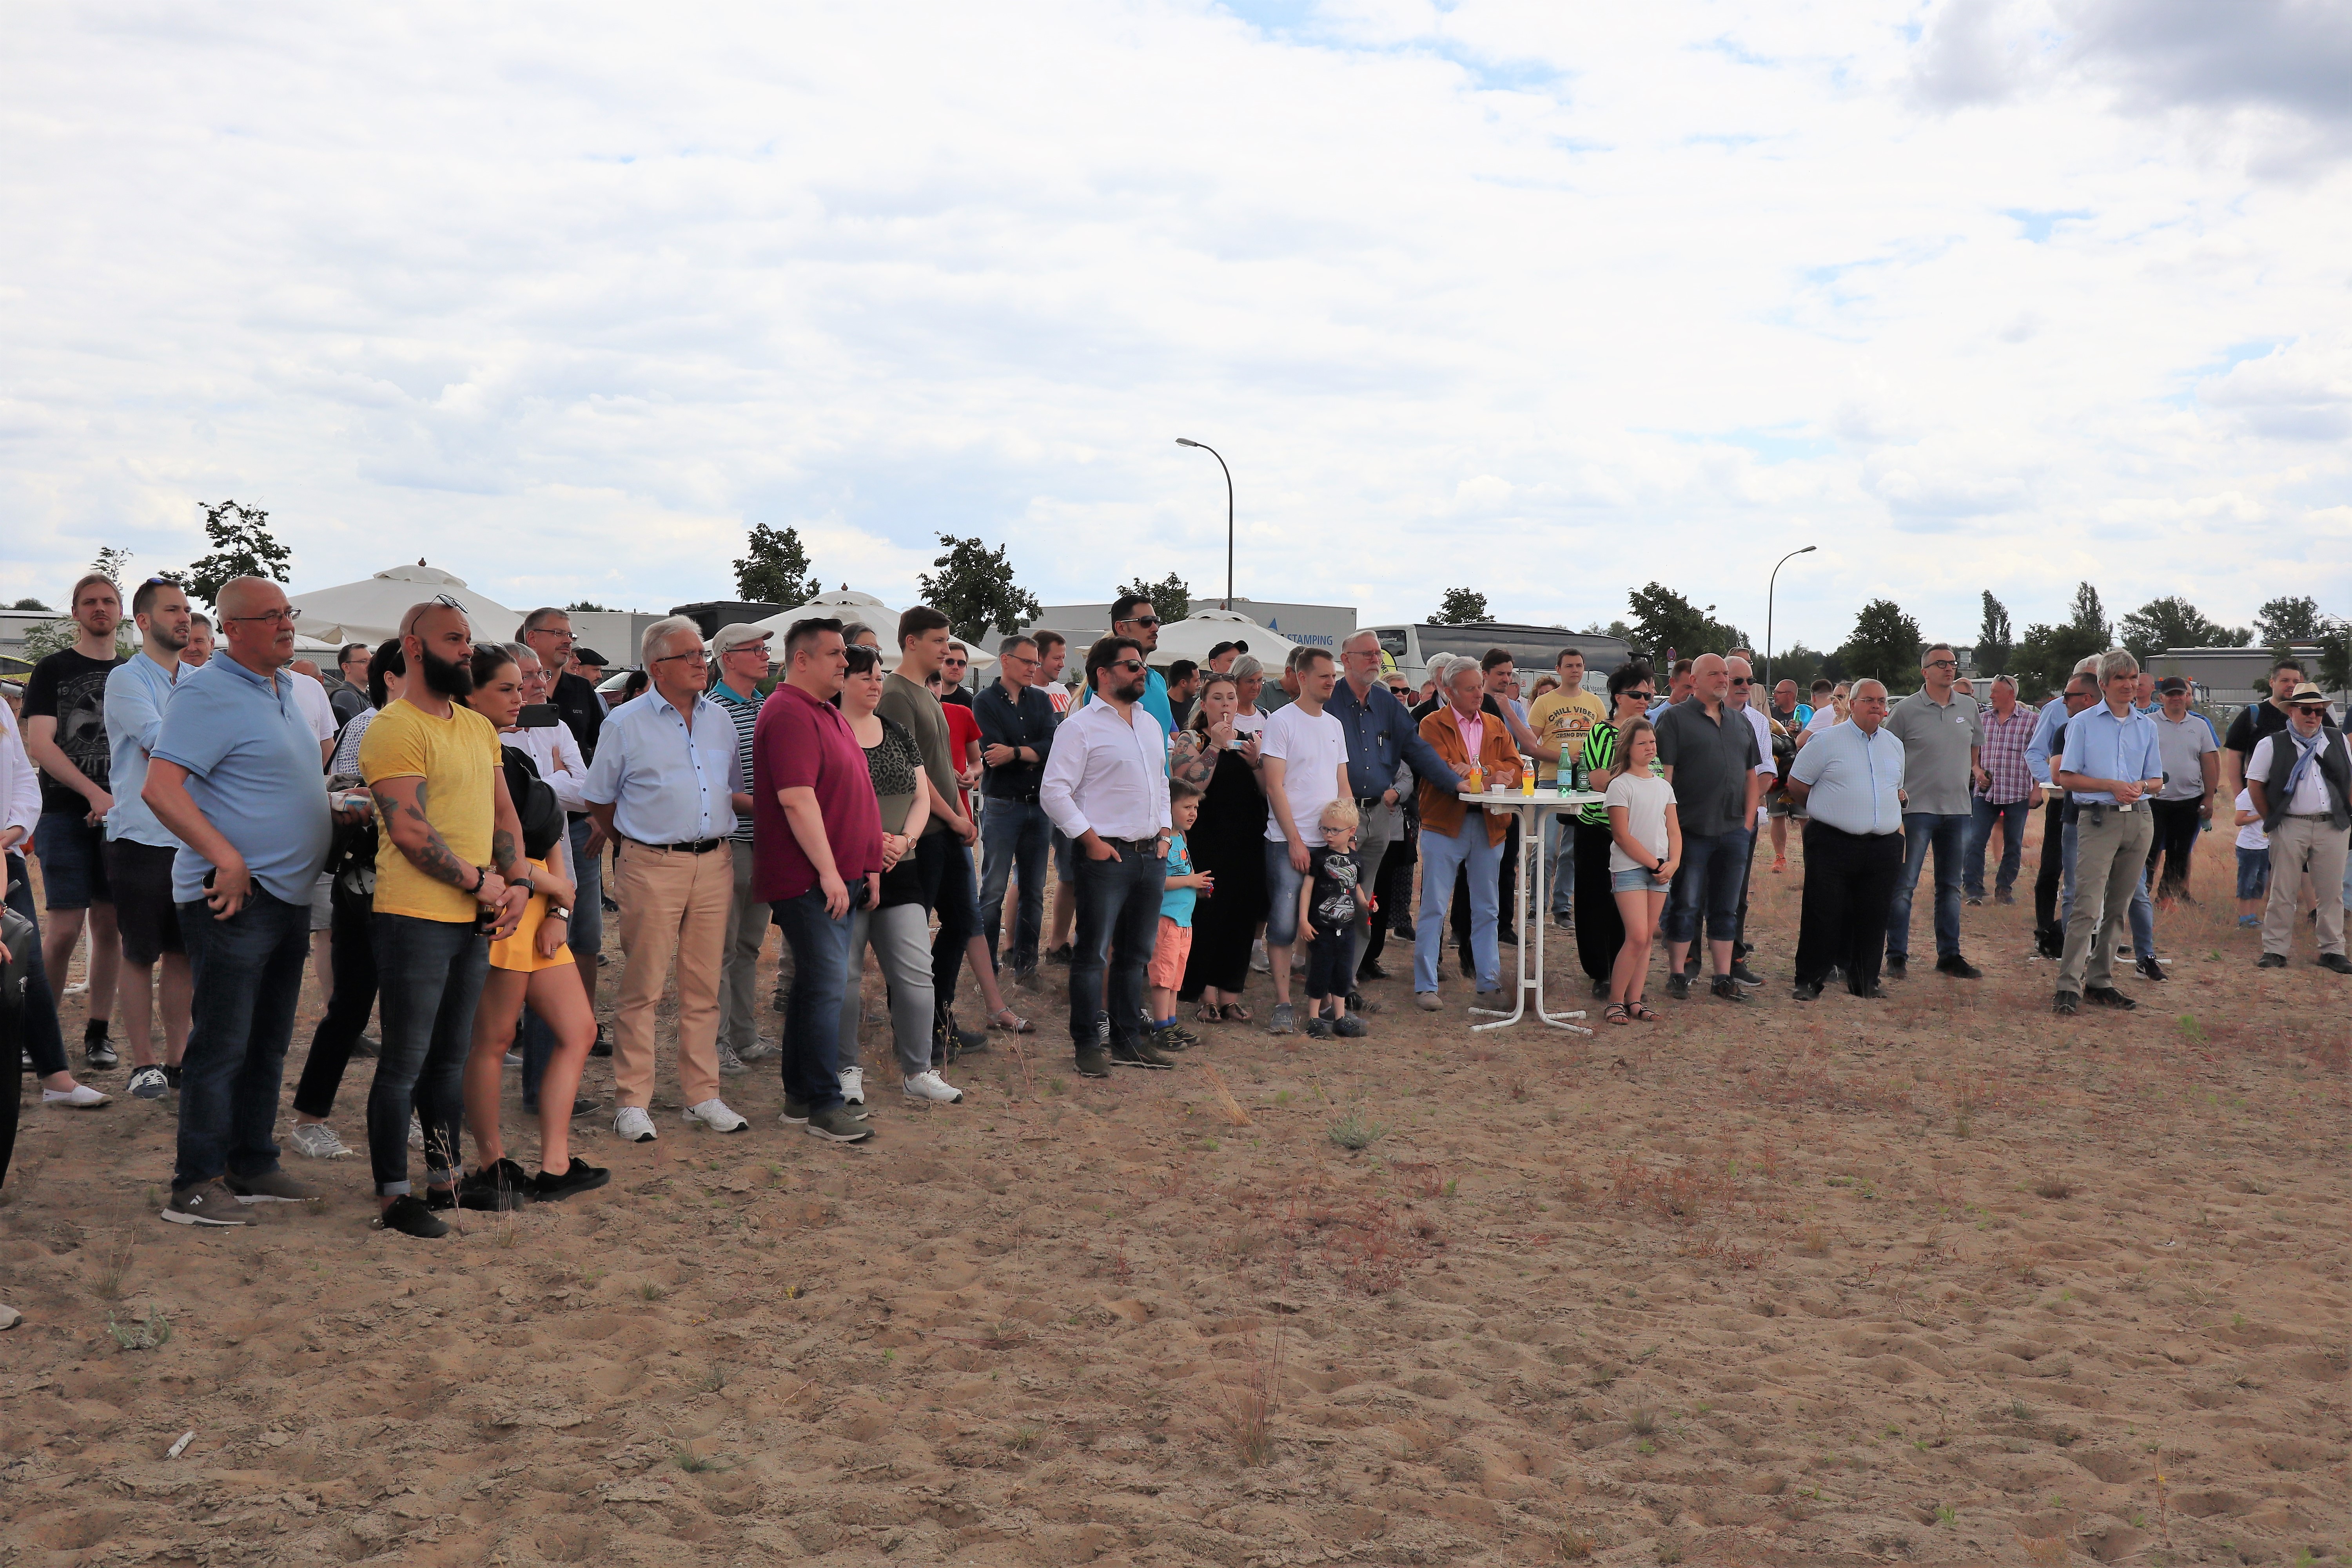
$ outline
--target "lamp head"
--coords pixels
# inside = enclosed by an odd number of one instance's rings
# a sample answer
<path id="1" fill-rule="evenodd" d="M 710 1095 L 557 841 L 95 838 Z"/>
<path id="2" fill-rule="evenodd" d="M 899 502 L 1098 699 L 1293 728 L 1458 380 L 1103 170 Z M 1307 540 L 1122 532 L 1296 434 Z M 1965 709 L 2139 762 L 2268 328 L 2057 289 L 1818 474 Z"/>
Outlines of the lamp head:
<path id="1" fill-rule="evenodd" d="M 1178 437 L 1175 442 L 1180 445 L 1193 447 L 1198 447 L 1201 444 L 1189 438 Z"/>
<path id="2" fill-rule="evenodd" d="M 1818 546 L 1809 544 L 1799 551 L 1797 553 L 1803 553 L 1811 552 L 1817 550 Z"/>

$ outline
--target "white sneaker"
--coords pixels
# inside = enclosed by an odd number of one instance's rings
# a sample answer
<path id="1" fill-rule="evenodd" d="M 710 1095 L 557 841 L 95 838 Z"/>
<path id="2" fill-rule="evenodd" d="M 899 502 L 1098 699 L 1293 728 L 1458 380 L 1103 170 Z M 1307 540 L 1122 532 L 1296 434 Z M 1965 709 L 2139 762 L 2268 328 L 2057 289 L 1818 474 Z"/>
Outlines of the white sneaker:
<path id="1" fill-rule="evenodd" d="M 328 1124 L 297 1122 L 289 1130 L 287 1141 L 298 1152 L 310 1158 L 329 1160 L 352 1157 L 354 1151 L 342 1144 L 337 1133 Z"/>
<path id="2" fill-rule="evenodd" d="M 509 1068 L 520 1068 L 523 1064 L 523 1059 L 520 1052 L 514 1051 L 509 1051 L 503 1058 L 503 1067 Z"/>
<path id="3" fill-rule="evenodd" d="M 904 1080 L 901 1089 L 908 1099 L 937 1103 L 956 1103 L 963 1098 L 962 1092 L 948 1083 L 937 1069 L 924 1071 Z"/>
<path id="4" fill-rule="evenodd" d="M 109 1102 L 110 1097 L 87 1085 L 78 1083 L 71 1090 L 43 1089 L 42 1103 L 46 1106 L 58 1106 L 72 1109 L 92 1109 Z"/>
<path id="5" fill-rule="evenodd" d="M 845 1101 L 852 1105 L 865 1104 L 862 1068 L 851 1067 L 837 1072 L 837 1081 Z"/>
<path id="6" fill-rule="evenodd" d="M 689 1124 L 698 1124 L 711 1131 L 722 1133 L 738 1132 L 749 1125 L 747 1120 L 732 1110 L 719 1099 L 716 1097 L 684 1110 L 682 1116 Z"/>
<path id="7" fill-rule="evenodd" d="M 734 1048 L 721 1041 L 716 1047 L 718 1071 L 723 1076 L 740 1076 L 749 1072 L 749 1067 Z"/>
<path id="8" fill-rule="evenodd" d="M 1263 973 L 1270 972 L 1270 961 L 1263 940 L 1253 941 L 1250 967 L 1253 972 Z"/>
<path id="9" fill-rule="evenodd" d="M 89 987 L 88 980 L 70 983 L 65 986 L 62 994 L 63 999 L 72 999 L 88 994 Z"/>
<path id="10" fill-rule="evenodd" d="M 614 1132 L 625 1141 L 639 1143 L 655 1141 L 658 1134 L 646 1110 L 637 1107 L 623 1107 L 617 1111 L 614 1125 Z"/>

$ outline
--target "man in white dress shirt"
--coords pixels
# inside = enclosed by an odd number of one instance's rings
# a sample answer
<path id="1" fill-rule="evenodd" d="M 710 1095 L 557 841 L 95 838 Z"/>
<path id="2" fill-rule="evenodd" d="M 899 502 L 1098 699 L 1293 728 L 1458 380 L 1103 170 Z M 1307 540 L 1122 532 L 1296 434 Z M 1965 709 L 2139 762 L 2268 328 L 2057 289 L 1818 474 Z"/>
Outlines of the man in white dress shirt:
<path id="1" fill-rule="evenodd" d="M 1848 721 L 1818 732 L 1792 762 L 1789 776 L 1790 795 L 1805 812 L 1805 865 L 1793 998 L 1813 1001 L 1832 975 L 1842 971 L 1851 992 L 1870 1000 L 1885 997 L 1879 977 L 1888 914 L 1905 860 L 1904 819 L 1905 746 L 1884 724 L 1890 707 L 1884 683 L 1867 678 L 1853 685 Z"/>
<path id="2" fill-rule="evenodd" d="M 1167 738 L 1158 720 L 1139 705 L 1146 689 L 1145 649 L 1133 637 L 1111 637 L 1098 640 L 1087 652 L 1085 669 L 1095 698 L 1066 718 L 1056 733 L 1040 788 L 1040 804 L 1073 846 L 1076 914 L 1069 987 L 1071 1032 L 1080 1075 L 1108 1078 L 1111 1064 L 1165 1069 L 1175 1064 L 1142 1038 L 1144 978 L 1157 935 L 1171 822 L 1166 773 Z"/>

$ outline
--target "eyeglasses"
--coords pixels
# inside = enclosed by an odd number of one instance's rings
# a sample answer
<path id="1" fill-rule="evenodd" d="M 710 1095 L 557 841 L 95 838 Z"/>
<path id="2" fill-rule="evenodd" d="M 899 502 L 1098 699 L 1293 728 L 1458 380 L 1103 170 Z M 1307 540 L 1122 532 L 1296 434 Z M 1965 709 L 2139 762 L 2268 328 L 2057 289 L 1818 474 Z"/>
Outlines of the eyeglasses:
<path id="1" fill-rule="evenodd" d="M 1002 663 L 1034 666 L 1042 662 L 1039 658 L 1030 656 L 1025 656 L 1015 653 L 1009 653 L 999 656 Z"/>
<path id="2" fill-rule="evenodd" d="M 1958 668 L 1956 660 L 1948 658 L 1929 661 L 1922 668 L 1949 668 L 1954 669 Z"/>
<path id="3" fill-rule="evenodd" d="M 221 617 L 228 621 L 260 622 L 278 623 L 291 626 L 298 620 L 301 612 L 298 609 L 289 607 L 271 610 L 259 615 Z"/>
<path id="4" fill-rule="evenodd" d="M 650 660 L 652 664 L 687 660 L 701 661 L 705 657 L 699 650 L 676 655 L 661 656 Z"/>

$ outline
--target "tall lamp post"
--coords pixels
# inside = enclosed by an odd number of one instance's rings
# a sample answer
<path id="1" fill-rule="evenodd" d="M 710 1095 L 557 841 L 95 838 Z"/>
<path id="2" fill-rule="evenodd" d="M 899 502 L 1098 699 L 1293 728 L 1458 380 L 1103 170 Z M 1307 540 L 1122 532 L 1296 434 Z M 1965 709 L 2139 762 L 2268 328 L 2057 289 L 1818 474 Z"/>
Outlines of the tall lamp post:
<path id="1" fill-rule="evenodd" d="M 1228 611 L 1232 608 L 1234 575 L 1234 496 L 1230 470 L 1220 454 L 1205 444 L 1188 438 L 1177 437 L 1177 445 L 1211 451 L 1223 470 L 1228 490 L 1228 563 L 1226 594 L 1222 606 Z"/>
<path id="2" fill-rule="evenodd" d="M 1765 665 L 1766 700 L 1769 707 L 1773 689 L 1771 682 L 1771 668 L 1773 649 L 1773 594 L 1776 587 L 1778 572 L 1787 561 L 1801 554 L 1814 552 L 1818 546 L 1809 544 L 1784 556 L 1777 563 L 1768 582 L 1768 632 Z"/>

